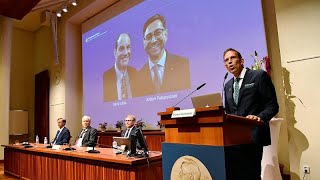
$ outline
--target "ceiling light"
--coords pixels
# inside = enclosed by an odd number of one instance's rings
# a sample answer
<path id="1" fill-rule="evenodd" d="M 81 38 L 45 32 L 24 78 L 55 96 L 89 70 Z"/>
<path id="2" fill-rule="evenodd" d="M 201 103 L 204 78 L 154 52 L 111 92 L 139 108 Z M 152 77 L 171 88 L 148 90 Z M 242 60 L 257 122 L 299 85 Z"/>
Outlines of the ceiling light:
<path id="1" fill-rule="evenodd" d="M 77 6 L 77 0 L 72 0 L 72 4 L 73 6 Z"/>
<path id="2" fill-rule="evenodd" d="M 62 9 L 63 12 L 68 12 L 67 5 L 64 5 Z"/>
<path id="3" fill-rule="evenodd" d="M 61 11 L 57 11 L 56 13 L 57 17 L 61 17 L 62 16 Z"/>

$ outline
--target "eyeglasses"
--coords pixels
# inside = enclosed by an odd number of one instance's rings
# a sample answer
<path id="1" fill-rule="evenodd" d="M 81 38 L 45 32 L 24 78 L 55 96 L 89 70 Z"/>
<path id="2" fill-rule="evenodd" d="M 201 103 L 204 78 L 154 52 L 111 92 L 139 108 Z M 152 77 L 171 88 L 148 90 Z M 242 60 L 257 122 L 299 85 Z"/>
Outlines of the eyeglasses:
<path id="1" fill-rule="evenodd" d="M 126 122 L 133 121 L 135 120 L 125 120 Z"/>
<path id="2" fill-rule="evenodd" d="M 153 37 L 154 36 L 156 40 L 160 39 L 163 35 L 163 32 L 167 29 L 158 29 L 152 33 L 147 34 L 145 38 L 144 36 L 144 40 L 148 42 L 151 42 Z"/>

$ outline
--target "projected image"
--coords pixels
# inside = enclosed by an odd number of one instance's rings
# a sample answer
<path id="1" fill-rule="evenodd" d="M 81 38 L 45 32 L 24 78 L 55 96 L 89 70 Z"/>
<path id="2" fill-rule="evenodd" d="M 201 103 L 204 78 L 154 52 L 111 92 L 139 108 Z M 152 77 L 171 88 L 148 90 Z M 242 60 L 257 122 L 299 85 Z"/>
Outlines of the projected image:
<path id="1" fill-rule="evenodd" d="M 149 95 L 159 93 L 182 90 L 190 88 L 190 80 L 189 63 L 187 59 L 183 57 L 176 55 L 172 54 L 166 50 L 165 51 L 165 46 L 168 39 L 168 29 L 166 29 L 166 21 L 164 17 L 158 14 L 156 14 L 147 20 L 143 28 L 144 36 L 143 40 L 144 48 L 148 56 L 148 58 L 146 62 L 143 66 L 138 75 L 139 76 L 138 80 L 141 84 L 137 87 L 140 87 L 137 92 L 139 96 Z"/>
<path id="2" fill-rule="evenodd" d="M 135 78 L 137 74 L 137 70 L 129 65 L 129 62 L 131 58 L 131 40 L 129 35 L 125 33 L 120 34 L 115 44 L 114 52 L 115 62 L 114 66 L 113 66 L 105 72 L 103 74 L 103 85 L 104 101 L 112 101 L 121 100 L 134 97 L 133 91 L 135 83 Z"/>
<path id="3" fill-rule="evenodd" d="M 190 97 L 222 92 L 223 81 L 226 71 L 223 61 L 223 51 L 231 47 L 237 49 L 242 53 L 246 67 L 251 67 L 254 59 L 249 55 L 257 51 L 262 57 L 267 55 L 265 33 L 261 5 L 261 1 L 249 0 L 244 2 L 235 0 L 222 1 L 204 0 L 146 0 L 122 13 L 82 34 L 83 100 L 84 114 L 88 115 L 93 119 L 92 126 L 97 127 L 100 122 L 108 122 L 108 129 L 115 129 L 116 121 L 123 120 L 126 114 L 135 114 L 137 119 L 141 119 L 149 128 L 158 129 L 157 123 L 160 119 L 157 114 L 175 105 L 183 109 L 193 108 Z M 189 97 L 178 103 L 181 100 L 203 83 L 207 84 Z"/>
<path id="4" fill-rule="evenodd" d="M 115 64 L 103 74 L 104 100 L 105 102 L 110 101 L 123 100 L 134 97 L 143 96 L 173 91 L 185 90 L 190 88 L 190 82 L 189 61 L 184 57 L 172 54 L 165 50 L 165 46 L 168 38 L 168 29 L 166 29 L 166 22 L 165 18 L 159 14 L 156 14 L 148 19 L 145 23 L 143 29 L 144 34 L 143 43 L 145 51 L 148 56 L 144 65 L 138 72 L 134 67 L 129 66 L 129 62 L 131 59 L 131 39 L 129 34 L 125 33 L 120 34 L 116 41 L 114 50 Z"/>

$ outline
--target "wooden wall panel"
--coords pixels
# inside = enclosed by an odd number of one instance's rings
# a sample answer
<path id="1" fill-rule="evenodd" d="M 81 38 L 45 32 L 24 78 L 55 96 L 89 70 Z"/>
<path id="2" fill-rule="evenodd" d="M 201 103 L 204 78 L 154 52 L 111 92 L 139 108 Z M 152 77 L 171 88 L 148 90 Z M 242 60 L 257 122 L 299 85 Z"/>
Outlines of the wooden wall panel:
<path id="1" fill-rule="evenodd" d="M 6 166 L 4 166 L 4 171 L 10 173 L 10 175 L 17 177 L 19 176 L 20 172 L 19 173 L 20 165 L 19 161 L 11 161 L 11 159 L 14 159 L 19 160 L 20 154 L 19 152 L 14 151 L 11 149 L 9 149 L 5 148 L 4 150 L 5 156 L 4 160 L 4 164 L 6 164 Z"/>
<path id="2" fill-rule="evenodd" d="M 35 75 L 35 98 L 34 123 L 35 125 L 34 134 L 39 136 L 40 142 L 43 142 L 44 137 L 49 137 L 49 97 L 50 83 L 50 79 L 48 70 L 45 70 Z"/>
<path id="3" fill-rule="evenodd" d="M 163 143 L 165 139 L 165 133 L 160 130 L 143 130 L 144 135 L 146 138 L 147 143 L 148 145 L 149 151 L 160 151 L 162 150 L 161 145 L 162 141 Z M 118 132 L 110 132 L 106 131 L 108 132 L 98 132 L 99 137 L 100 136 L 99 140 L 101 145 L 101 147 L 111 147 L 113 141 L 113 137 L 115 136 L 120 137 L 122 133 Z"/>

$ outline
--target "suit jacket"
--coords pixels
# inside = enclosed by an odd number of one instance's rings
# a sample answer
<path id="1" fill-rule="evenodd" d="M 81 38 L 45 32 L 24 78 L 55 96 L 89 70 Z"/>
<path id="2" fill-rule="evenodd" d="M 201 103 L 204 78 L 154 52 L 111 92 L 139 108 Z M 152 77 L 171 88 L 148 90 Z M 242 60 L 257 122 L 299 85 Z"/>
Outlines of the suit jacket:
<path id="1" fill-rule="evenodd" d="M 85 134 L 82 140 L 82 147 L 88 147 L 95 146 L 97 142 L 97 130 L 94 128 L 90 126 L 86 129 L 86 130 Z M 79 134 L 77 136 L 76 141 L 79 138 L 82 131 L 82 129 Z"/>
<path id="2" fill-rule="evenodd" d="M 168 50 L 167 53 L 165 64 L 165 68 L 162 81 L 162 85 L 160 89 L 160 93 L 189 89 L 190 87 L 190 79 L 189 62 L 186 58 L 168 53 Z M 157 93 L 156 92 L 153 83 L 149 66 L 149 62 L 147 62 L 141 69 L 138 73 L 139 83 L 140 83 L 138 87 L 136 89 L 136 94 L 139 96 L 143 96 L 153 94 Z"/>
<path id="3" fill-rule="evenodd" d="M 136 147 L 139 149 L 141 149 L 140 142 L 139 144 L 138 138 L 136 134 L 136 133 L 138 129 L 136 126 L 133 126 L 132 130 L 131 131 L 129 137 L 127 134 L 127 137 L 131 138 L 132 136 L 136 137 Z M 121 133 L 121 137 L 124 137 L 125 134 L 127 129 L 125 131 L 124 129 Z"/>
<path id="4" fill-rule="evenodd" d="M 259 144 L 265 146 L 271 144 L 269 122 L 279 111 L 279 107 L 277 101 L 275 89 L 273 84 L 269 76 L 265 71 L 260 70 L 258 71 L 247 69 L 239 92 L 238 105 L 234 103 L 233 93 L 234 89 L 233 86 L 234 82 L 234 78 L 230 79 L 226 84 L 224 89 L 225 93 L 225 107 L 226 113 L 231 114 L 242 116 L 255 115 L 261 118 L 264 122 L 263 126 L 258 126 L 254 127 L 251 131 L 251 139 L 253 143 Z"/>
<path id="5" fill-rule="evenodd" d="M 115 68 L 113 65 L 113 67 L 106 71 L 103 75 L 103 84 L 104 100 L 105 102 L 110 101 L 114 101 L 118 100 L 117 87 L 117 77 Z M 129 77 L 129 82 L 131 89 L 132 96 L 134 97 L 134 95 L 133 88 L 134 90 L 133 84 L 135 77 L 137 73 L 137 70 L 132 67 L 128 66 L 127 68 L 127 72 Z"/>
<path id="6" fill-rule="evenodd" d="M 68 128 L 64 127 L 62 131 L 61 132 L 57 138 L 58 133 L 57 135 L 56 133 L 55 139 L 52 141 L 55 142 L 56 145 L 63 145 L 64 143 L 68 143 L 69 145 L 69 141 L 71 136 L 70 137 L 70 132 Z"/>

